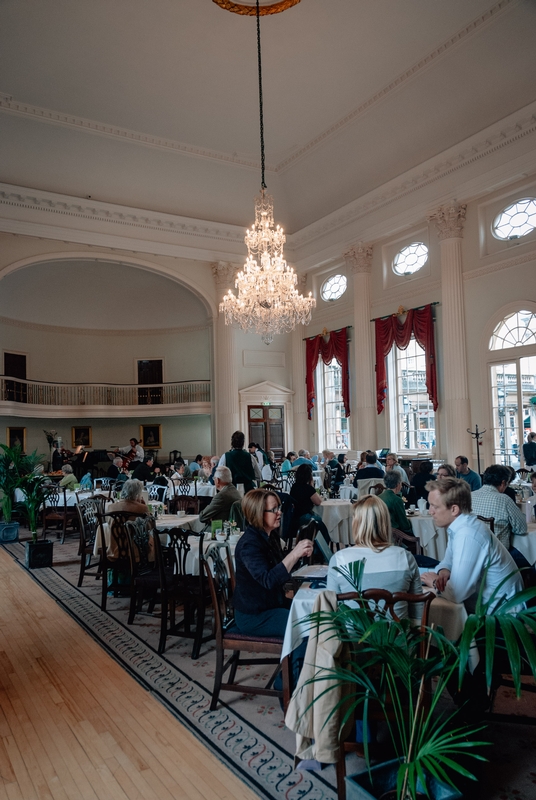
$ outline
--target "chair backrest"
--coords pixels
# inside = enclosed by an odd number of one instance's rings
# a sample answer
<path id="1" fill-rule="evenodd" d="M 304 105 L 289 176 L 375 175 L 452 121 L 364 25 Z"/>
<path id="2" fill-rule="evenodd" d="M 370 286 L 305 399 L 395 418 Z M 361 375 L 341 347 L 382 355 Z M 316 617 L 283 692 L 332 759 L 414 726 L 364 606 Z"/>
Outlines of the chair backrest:
<path id="1" fill-rule="evenodd" d="M 206 581 L 209 589 L 214 616 L 214 623 L 217 646 L 221 647 L 224 631 L 234 620 L 231 602 L 230 579 L 222 559 L 219 547 L 209 546 L 203 558 L 202 564 Z"/>
<path id="2" fill-rule="evenodd" d="M 414 555 L 422 555 L 422 547 L 419 538 L 404 532 L 396 528 L 392 528 L 392 533 L 393 543 L 406 549 Z"/>
<path id="3" fill-rule="evenodd" d="M 495 524 L 495 517 L 491 516 L 492 517 L 485 517 L 481 515 L 477 515 L 477 519 L 478 519 L 485 523 L 490 529 L 493 534 L 494 532 Z"/>
<path id="4" fill-rule="evenodd" d="M 177 479 L 173 479 L 174 489 L 174 497 L 183 496 L 189 496 L 192 482 L 187 479 L 183 478 Z"/>
<path id="5" fill-rule="evenodd" d="M 46 498 L 45 509 L 51 512 L 56 512 L 59 510 L 63 511 L 66 506 L 66 487 L 61 487 L 57 485 L 52 485 L 47 488 L 47 494 Z"/>
<path id="6" fill-rule="evenodd" d="M 530 472 L 530 470 L 526 468 L 520 468 L 516 470 L 516 474 L 520 475 L 522 479 L 526 478 Z"/>
<path id="7" fill-rule="evenodd" d="M 139 517 L 133 520 L 127 520 L 126 525 L 128 536 L 129 553 L 132 577 L 152 571 L 156 565 L 156 560 L 151 560 L 150 557 L 154 552 L 154 546 L 152 546 L 152 541 L 155 529 L 153 517 Z"/>
<path id="8" fill-rule="evenodd" d="M 383 484 L 377 483 L 376 484 L 370 485 L 368 489 L 368 493 L 371 494 L 378 496 L 385 490 L 385 486 Z"/>
<path id="9" fill-rule="evenodd" d="M 111 484 L 113 485 L 115 483 L 115 479 L 110 478 L 106 477 L 96 478 L 94 482 L 95 489 L 109 489 Z"/>
<path id="10" fill-rule="evenodd" d="M 324 489 L 330 490 L 332 486 L 332 482 L 333 478 L 331 468 L 326 464 L 324 467 Z"/>
<path id="11" fill-rule="evenodd" d="M 167 532 L 168 542 L 167 551 L 171 558 L 173 565 L 174 573 L 183 577 L 191 573 L 188 568 L 188 556 L 193 546 L 198 547 L 199 555 L 200 573 L 201 571 L 201 561 L 203 552 L 204 532 L 198 533 L 188 530 L 180 528 L 173 528 Z"/>
<path id="12" fill-rule="evenodd" d="M 175 512 L 180 511 L 187 511 L 191 510 L 195 513 L 197 513 L 198 503 L 199 505 L 199 499 L 188 495 L 181 495 L 173 497 L 173 503 Z"/>
<path id="13" fill-rule="evenodd" d="M 79 502 L 76 507 L 80 525 L 81 538 L 80 545 L 81 552 L 87 547 L 94 545 L 98 529 L 98 515 L 104 513 L 104 506 L 99 499 L 89 498 Z"/>
<path id="14" fill-rule="evenodd" d="M 110 541 L 113 541 L 116 554 L 116 559 L 122 561 L 130 561 L 130 557 L 129 534 L 126 523 L 130 520 L 142 515 L 137 515 L 126 512 L 108 512 L 110 513 L 98 514 L 99 529 L 100 537 L 100 545 L 104 554 L 106 550 L 104 531 L 102 526 L 107 523 L 110 529 Z"/>
<path id="15" fill-rule="evenodd" d="M 159 502 L 164 502 L 167 490 L 166 486 L 153 485 L 150 488 L 148 495 L 149 500 L 155 500 Z"/>

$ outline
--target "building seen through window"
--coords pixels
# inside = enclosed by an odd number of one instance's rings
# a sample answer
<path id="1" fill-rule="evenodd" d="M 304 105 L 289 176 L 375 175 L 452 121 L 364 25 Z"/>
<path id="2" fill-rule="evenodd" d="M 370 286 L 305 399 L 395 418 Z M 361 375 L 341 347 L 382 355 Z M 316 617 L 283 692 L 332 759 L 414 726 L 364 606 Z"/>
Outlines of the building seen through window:
<path id="1" fill-rule="evenodd" d="M 328 366 L 320 360 L 316 371 L 316 378 L 317 398 L 316 407 L 318 411 L 319 449 L 344 450 L 350 448 L 349 418 L 346 418 L 342 395 L 342 368 L 334 358 Z"/>
<path id="2" fill-rule="evenodd" d="M 435 414 L 426 389 L 426 376 L 425 353 L 413 336 L 407 349 L 402 351 L 394 346 L 388 357 L 389 387 L 396 387 L 396 396 L 388 397 L 391 427 L 392 448 L 398 451 L 431 451 L 436 443 Z"/>

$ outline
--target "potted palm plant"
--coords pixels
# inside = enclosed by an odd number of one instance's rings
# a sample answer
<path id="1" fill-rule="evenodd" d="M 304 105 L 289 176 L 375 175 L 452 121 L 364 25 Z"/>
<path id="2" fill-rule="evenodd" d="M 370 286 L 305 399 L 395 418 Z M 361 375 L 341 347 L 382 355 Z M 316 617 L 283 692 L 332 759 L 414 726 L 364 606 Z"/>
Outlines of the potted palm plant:
<path id="1" fill-rule="evenodd" d="M 20 486 L 26 498 L 18 504 L 18 508 L 27 520 L 32 537 L 32 541 L 26 542 L 25 564 L 28 569 L 52 566 L 53 552 L 53 542 L 49 540 L 37 542 L 37 530 L 39 518 L 39 513 L 45 502 L 48 492 L 46 480 L 44 476 L 36 473 L 32 473 L 23 477 L 20 482 Z"/>
<path id="2" fill-rule="evenodd" d="M 483 602 L 481 589 L 474 613 L 469 616 L 459 641 L 454 644 L 433 628 L 420 629 L 413 627 L 407 618 L 396 622 L 380 608 L 371 609 L 368 602 L 361 600 L 356 609 L 342 603 L 336 611 L 311 615 L 311 623 L 325 627 L 349 647 L 351 655 L 347 662 L 331 670 L 320 671 L 313 680 L 329 681 L 330 689 L 346 685 L 346 696 L 330 713 L 340 713 L 342 726 L 358 712 L 362 720 L 364 735 L 363 748 L 368 770 L 346 778 L 348 800 L 371 800 L 376 799 L 417 800 L 421 796 L 435 800 L 451 800 L 462 797 L 455 785 L 461 779 L 476 779 L 466 767 L 470 760 L 485 760 L 478 750 L 486 744 L 479 736 L 484 726 L 466 726 L 459 716 L 459 707 L 450 713 L 440 712 L 438 705 L 447 686 L 457 685 L 460 690 L 466 677 L 469 662 L 476 642 L 484 665 L 487 688 L 491 691 L 495 660 L 500 653 L 508 662 L 517 696 L 521 693 L 522 663 L 536 676 L 536 647 L 530 634 L 536 635 L 536 609 L 527 609 L 524 604 L 536 596 L 536 588 L 524 590 L 508 601 L 501 596 L 502 583 L 487 603 Z M 395 758 L 382 764 L 371 766 L 371 748 L 367 737 L 374 708 L 374 717 L 383 716 Z M 360 576 L 350 563 L 350 569 L 339 569 L 359 593 Z M 431 694 L 425 690 L 432 680 L 434 687 Z"/>
<path id="3" fill-rule="evenodd" d="M 36 451 L 29 455 L 23 454 L 21 445 L 12 448 L 0 443 L 0 488 L 2 492 L 1 504 L 3 520 L 0 524 L 0 542 L 18 541 L 19 523 L 13 521 L 12 517 L 15 504 L 15 490 L 20 487 L 20 483 L 23 476 L 32 472 L 36 465 L 40 463 L 41 457 L 37 455 Z"/>

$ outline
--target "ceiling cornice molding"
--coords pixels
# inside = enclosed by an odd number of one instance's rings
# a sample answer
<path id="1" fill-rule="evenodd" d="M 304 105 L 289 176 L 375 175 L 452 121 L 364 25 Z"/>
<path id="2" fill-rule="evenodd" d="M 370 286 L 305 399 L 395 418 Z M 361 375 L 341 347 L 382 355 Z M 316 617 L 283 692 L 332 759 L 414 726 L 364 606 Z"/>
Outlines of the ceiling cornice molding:
<path id="1" fill-rule="evenodd" d="M 359 221 L 377 210 L 415 193 L 451 175 L 467 169 L 477 162 L 487 158 L 517 143 L 525 138 L 536 134 L 536 102 L 496 124 L 405 173 L 400 179 L 395 179 L 363 196 L 295 233 L 287 236 L 291 247 L 298 248 L 311 243 L 317 239 L 342 227 Z"/>
<path id="2" fill-rule="evenodd" d="M 390 94 L 398 90 L 419 74 L 424 72 L 436 64 L 438 60 L 460 45 L 464 40 L 480 31 L 486 26 L 494 22 L 507 11 L 511 10 L 520 5 L 521 0 L 500 0 L 491 9 L 479 16 L 463 28 L 376 93 L 356 108 L 276 165 L 275 172 L 283 172 L 319 145 L 328 140 L 384 99 Z"/>
<path id="3" fill-rule="evenodd" d="M 0 316 L 0 323 L 13 327 L 63 335 L 99 336 L 110 337 L 119 336 L 123 337 L 130 336 L 147 336 L 183 334 L 192 332 L 196 333 L 210 329 L 211 325 L 204 325 L 184 327 L 177 327 L 161 329 L 134 329 L 130 330 L 126 329 L 122 330 L 112 329 L 93 329 L 59 326 L 24 321 Z"/>
<path id="4" fill-rule="evenodd" d="M 4 92 L 0 92 L 0 111 L 8 114 L 31 119 L 36 121 L 77 130 L 152 148 L 174 152 L 186 156 L 227 163 L 256 171 L 260 171 L 260 164 L 258 160 L 206 148 L 198 147 L 172 139 L 164 138 L 82 117 L 42 107 L 16 100 L 10 95 Z M 266 172 L 275 172 L 275 168 L 266 164 Z"/>
<path id="5" fill-rule="evenodd" d="M 463 273 L 463 279 L 466 281 L 478 278 L 500 271 L 536 261 L 536 250 L 496 262 L 490 263 L 479 268 L 468 271 Z"/>

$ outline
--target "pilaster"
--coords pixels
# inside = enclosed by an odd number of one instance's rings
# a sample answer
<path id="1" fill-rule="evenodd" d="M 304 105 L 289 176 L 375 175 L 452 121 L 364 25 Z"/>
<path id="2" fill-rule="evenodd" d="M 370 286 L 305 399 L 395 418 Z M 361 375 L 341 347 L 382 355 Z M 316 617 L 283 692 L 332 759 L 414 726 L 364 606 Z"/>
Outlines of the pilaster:
<path id="1" fill-rule="evenodd" d="M 236 358 L 236 340 L 234 328 L 225 324 L 223 313 L 218 313 L 217 321 L 215 325 L 215 380 L 214 405 L 216 436 L 216 451 L 219 455 L 229 449 L 231 436 L 233 432 L 239 429 L 239 407 L 238 376 Z M 232 263 L 220 261 L 212 264 L 212 271 L 217 288 L 218 304 L 229 288 L 233 288 L 236 268 Z"/>
<path id="2" fill-rule="evenodd" d="M 375 449 L 377 440 L 376 410 L 374 381 L 375 369 L 372 342 L 370 276 L 372 264 L 373 248 L 359 241 L 343 254 L 347 266 L 353 275 L 354 307 L 354 398 L 351 412 L 352 426 L 352 449 Z"/>

